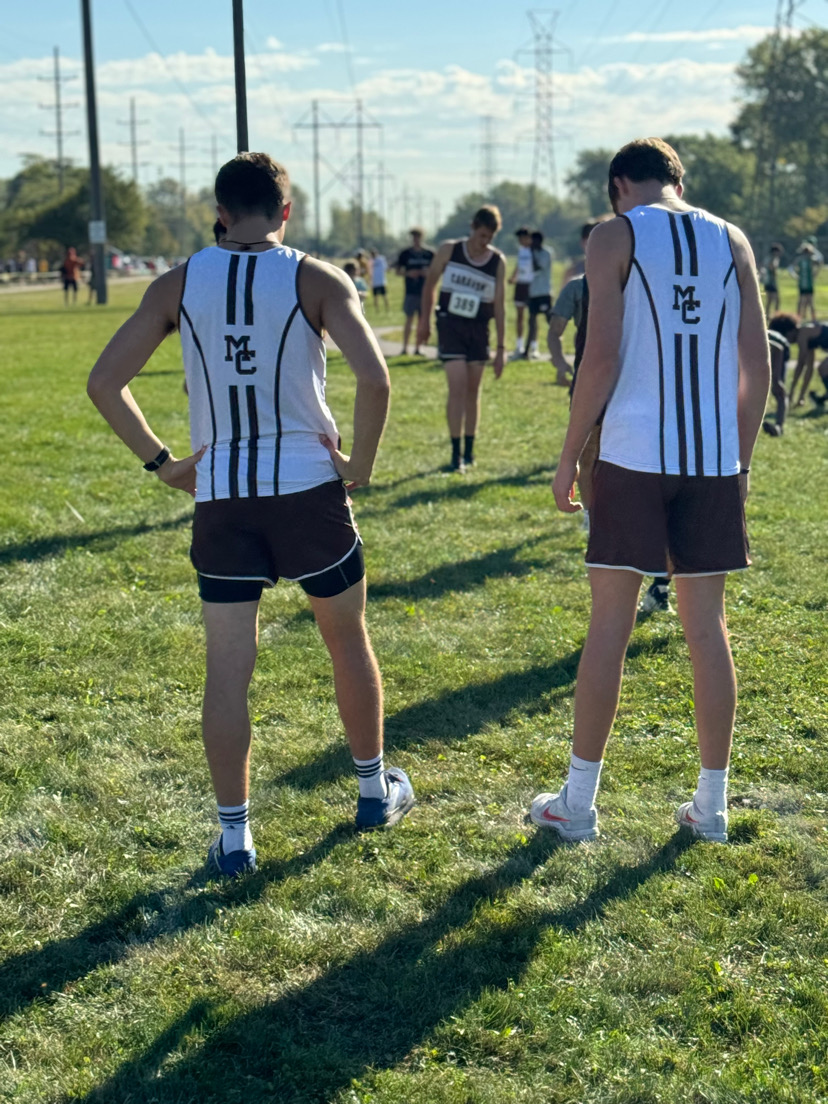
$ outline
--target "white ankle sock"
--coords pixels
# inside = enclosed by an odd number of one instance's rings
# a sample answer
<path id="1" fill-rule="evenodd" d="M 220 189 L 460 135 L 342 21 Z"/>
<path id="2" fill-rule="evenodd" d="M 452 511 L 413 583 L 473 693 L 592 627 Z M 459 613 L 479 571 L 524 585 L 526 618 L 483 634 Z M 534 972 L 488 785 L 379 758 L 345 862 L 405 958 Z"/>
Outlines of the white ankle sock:
<path id="1" fill-rule="evenodd" d="M 383 775 L 383 753 L 375 758 L 366 760 L 353 759 L 358 778 L 360 797 L 384 799 L 387 795 L 387 788 L 385 779 Z"/>
<path id="2" fill-rule="evenodd" d="M 239 850 L 250 850 L 254 847 L 249 822 L 249 803 L 245 802 L 236 806 L 218 806 L 218 815 L 222 830 L 222 849 L 225 854 Z"/>
<path id="3" fill-rule="evenodd" d="M 582 812 L 587 811 L 593 807 L 598 789 L 603 760 L 595 762 L 584 760 L 572 753 L 567 784 L 566 804 L 574 811 Z"/>
<path id="4" fill-rule="evenodd" d="M 698 785 L 694 795 L 695 805 L 701 813 L 708 816 L 717 813 L 724 813 L 727 808 L 727 786 L 729 769 L 717 770 L 702 768 L 700 770 Z"/>

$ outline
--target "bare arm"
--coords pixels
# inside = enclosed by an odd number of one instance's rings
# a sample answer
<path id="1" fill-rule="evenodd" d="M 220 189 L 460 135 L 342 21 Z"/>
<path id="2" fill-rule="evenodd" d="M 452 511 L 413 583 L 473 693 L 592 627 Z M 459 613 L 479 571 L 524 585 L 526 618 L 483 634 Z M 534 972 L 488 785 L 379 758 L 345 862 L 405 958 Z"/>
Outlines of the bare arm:
<path id="1" fill-rule="evenodd" d="M 494 313 L 497 342 L 496 354 L 493 361 L 495 377 L 499 378 L 502 374 L 505 361 L 505 276 L 506 270 L 505 259 L 500 255 L 496 276 L 496 285 L 494 305 Z"/>
<path id="2" fill-rule="evenodd" d="M 116 434 L 142 462 L 146 463 L 158 456 L 164 446 L 161 439 L 151 430 L 128 385 L 138 374 L 164 339 L 177 328 L 177 314 L 183 279 L 183 269 L 176 269 L 159 278 L 148 287 L 138 309 L 121 327 L 107 345 L 90 373 L 87 388 L 89 397 Z M 178 461 L 171 456 L 157 473 L 164 482 L 193 494 L 195 489 L 195 465 L 200 454 Z"/>
<path id="3" fill-rule="evenodd" d="M 431 316 L 434 307 L 435 289 L 451 256 L 454 244 L 453 240 L 441 244 L 430 265 L 426 275 L 422 293 L 420 315 L 418 327 L 417 338 L 419 344 L 425 344 L 428 340 L 430 332 Z"/>
<path id="4" fill-rule="evenodd" d="M 590 293 L 590 308 L 585 349 L 573 396 L 569 425 L 553 486 L 557 507 L 565 512 L 573 512 L 581 507 L 571 500 L 578 459 L 611 394 L 617 379 L 624 310 L 623 288 L 629 263 L 631 244 L 630 232 L 626 220 L 618 218 L 595 228 L 588 241 L 586 260 L 586 272 Z"/>
<path id="5" fill-rule="evenodd" d="M 334 266 L 308 258 L 302 263 L 299 279 L 299 298 L 306 317 L 318 330 L 326 329 L 346 359 L 356 378 L 352 450 L 349 457 L 338 450 L 337 443 L 326 438 L 323 442 L 329 450 L 338 472 L 350 487 L 364 486 L 370 483 L 374 464 L 387 417 L 390 400 L 390 380 L 386 364 L 375 337 L 363 314 L 359 296 L 350 278 Z"/>
<path id="6" fill-rule="evenodd" d="M 553 366 L 557 369 L 559 376 L 563 376 L 570 371 L 570 366 L 563 352 L 561 338 L 567 324 L 568 320 L 556 314 L 551 314 L 547 340 Z"/>
<path id="7" fill-rule="evenodd" d="M 768 340 L 759 284 L 756 276 L 753 252 L 744 234 L 732 225 L 729 230 L 738 280 L 741 291 L 741 311 L 738 338 L 739 375 L 738 412 L 740 463 L 743 469 L 749 468 L 767 402 L 771 373 Z"/>

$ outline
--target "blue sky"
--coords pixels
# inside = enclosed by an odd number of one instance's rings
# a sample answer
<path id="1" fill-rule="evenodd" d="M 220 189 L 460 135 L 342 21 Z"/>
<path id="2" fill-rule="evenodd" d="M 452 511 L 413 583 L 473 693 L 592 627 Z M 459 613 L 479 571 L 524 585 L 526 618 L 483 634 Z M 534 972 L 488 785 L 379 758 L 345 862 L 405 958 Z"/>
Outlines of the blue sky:
<path id="1" fill-rule="evenodd" d="M 367 195 L 379 199 L 378 166 L 384 164 L 386 212 L 398 227 L 416 218 L 430 227 L 459 194 L 481 185 L 483 116 L 491 116 L 496 178 L 532 179 L 534 58 L 520 49 L 531 44 L 531 26 L 524 8 L 490 0 L 455 3 L 432 0 L 401 4 L 376 0 L 306 0 L 290 4 L 245 0 L 251 145 L 279 156 L 306 190 L 311 186 L 310 135 L 293 129 L 317 97 L 330 121 L 346 119 L 358 94 L 382 129 L 365 132 Z M 579 148 L 618 145 L 640 134 L 707 130 L 723 134 L 736 109 L 734 67 L 773 23 L 776 1 L 677 4 L 672 0 L 561 0 L 555 32 L 564 52 L 555 56 L 556 169 L 561 183 Z M 188 185 L 210 183 L 214 145 L 220 162 L 234 153 L 231 0 L 93 0 L 103 158 L 128 168 L 126 120 L 133 95 L 141 120 L 140 178 L 145 184 L 162 174 L 178 176 L 178 130 L 185 128 Z M 36 106 L 51 101 L 51 89 L 37 77 L 50 76 L 52 46 L 60 46 L 66 75 L 81 72 L 80 4 L 72 0 L 38 0 L 33 5 L 6 6 L 0 60 L 4 93 L 0 107 L 0 177 L 14 174 L 25 151 L 53 155 L 54 142 L 39 131 L 52 128 L 54 118 Z M 325 201 L 347 195 L 347 184 L 336 180 L 332 171 L 346 169 L 355 152 L 353 131 L 323 133 Z M 83 111 L 69 109 L 66 116 L 66 153 L 81 164 L 87 156 Z M 799 29 L 828 16 L 825 0 L 805 0 L 795 19 Z M 66 100 L 83 102 L 81 80 L 65 84 Z M 546 168 L 539 183 L 550 186 Z"/>

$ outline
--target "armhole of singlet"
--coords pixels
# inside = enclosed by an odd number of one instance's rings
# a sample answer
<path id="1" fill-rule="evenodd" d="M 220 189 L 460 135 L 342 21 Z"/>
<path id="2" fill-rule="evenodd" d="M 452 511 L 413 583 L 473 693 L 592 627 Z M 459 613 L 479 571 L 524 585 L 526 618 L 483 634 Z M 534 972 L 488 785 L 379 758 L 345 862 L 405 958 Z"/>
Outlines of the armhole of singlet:
<path id="1" fill-rule="evenodd" d="M 295 295 L 298 306 L 303 318 L 308 326 L 316 336 L 323 340 L 323 335 L 313 324 L 308 317 L 304 309 L 299 292 L 299 276 L 303 265 L 307 258 L 307 254 L 304 254 L 299 260 L 297 265 L 295 279 Z"/>
<path id="2" fill-rule="evenodd" d="M 630 232 L 630 255 L 627 268 L 627 271 L 622 284 L 622 292 L 626 289 L 632 270 L 635 259 L 635 234 L 633 224 L 626 214 L 621 216 L 627 224 Z"/>
<path id="3" fill-rule="evenodd" d="M 729 223 L 725 222 L 725 228 L 731 260 L 731 265 L 725 277 L 724 283 L 724 287 L 726 287 L 730 277 L 731 273 L 735 274 L 737 284 L 741 290 L 741 285 L 739 279 L 739 274 L 730 233 Z"/>
<path id="4" fill-rule="evenodd" d="M 191 258 L 188 258 L 184 265 L 183 277 L 177 314 L 177 326 L 179 333 L 181 329 L 180 324 L 181 318 L 181 314 L 186 286 L 188 272 L 188 268 Z"/>

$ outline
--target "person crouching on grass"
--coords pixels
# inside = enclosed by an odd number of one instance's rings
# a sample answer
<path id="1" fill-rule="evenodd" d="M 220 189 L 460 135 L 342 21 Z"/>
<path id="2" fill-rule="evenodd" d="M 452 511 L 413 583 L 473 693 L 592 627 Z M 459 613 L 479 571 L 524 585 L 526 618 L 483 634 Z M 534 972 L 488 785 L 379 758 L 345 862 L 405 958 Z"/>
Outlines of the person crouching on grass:
<path id="1" fill-rule="evenodd" d="M 336 697 L 358 776 L 357 828 L 374 828 L 394 825 L 415 804 L 411 784 L 403 771 L 383 766 L 381 678 L 364 623 L 366 589 L 362 544 L 351 513 L 348 489 L 369 484 L 388 409 L 390 388 L 386 364 L 363 314 L 356 288 L 345 272 L 282 245 L 291 210 L 287 171 L 264 153 L 242 153 L 221 168 L 214 186 L 224 237 L 150 284 L 136 313 L 117 332 L 91 371 L 88 394 L 117 435 L 162 482 L 196 497 L 191 556 L 196 569 L 207 640 L 207 673 L 203 713 L 204 744 L 216 794 L 221 833 L 209 849 L 208 864 L 214 873 L 230 877 L 257 869 L 248 810 L 250 731 L 247 695 L 256 659 L 259 604 L 263 588 L 274 586 L 280 577 L 301 583 L 332 659 Z M 177 461 L 149 426 L 128 387 L 166 336 L 179 328 L 189 397 L 192 455 Z M 339 450 L 337 428 L 325 401 L 325 329 L 331 335 L 356 376 L 353 449 L 349 457 Z"/>
<path id="2" fill-rule="evenodd" d="M 615 155 L 609 169 L 609 196 L 618 218 L 595 228 L 589 238 L 586 266 L 590 305 L 586 345 L 574 392 L 569 425 L 553 484 L 556 507 L 567 514 L 581 509 L 573 499 L 579 456 L 603 411 L 599 458 L 594 473 L 587 561 L 593 608 L 576 684 L 573 751 L 567 781 L 558 793 L 540 793 L 531 804 L 530 819 L 569 840 L 590 840 L 599 834 L 595 804 L 605 748 L 616 715 L 627 644 L 634 624 L 641 575 L 663 575 L 673 563 L 678 608 L 693 665 L 695 708 L 701 767 L 695 795 L 677 810 L 678 823 L 703 840 L 727 841 L 727 780 L 736 704 L 736 681 L 726 625 L 724 596 L 727 573 L 749 566 L 744 510 L 751 459 L 768 397 L 770 366 L 764 316 L 752 252 L 744 234 L 734 226 L 682 201 L 683 168 L 676 152 L 660 138 L 634 140 Z"/>

